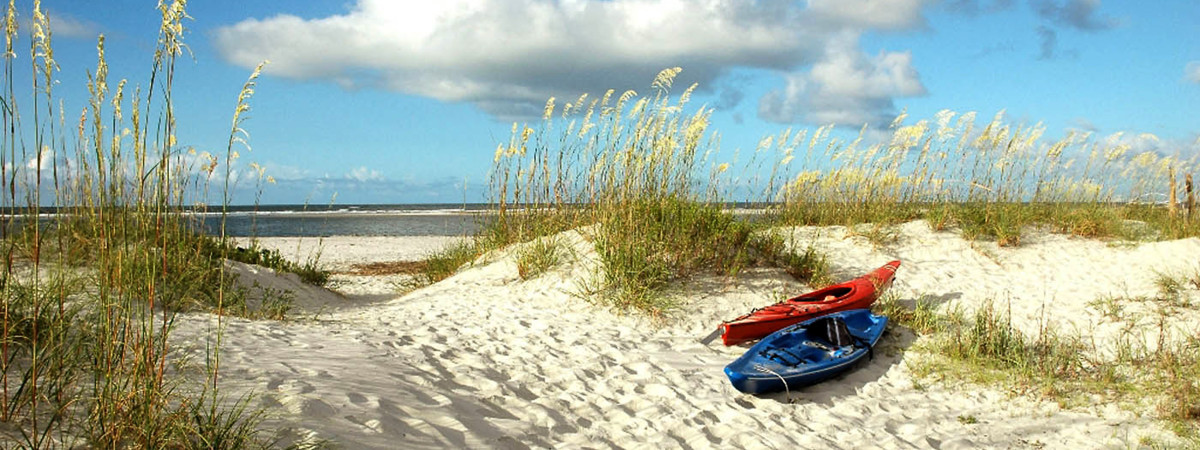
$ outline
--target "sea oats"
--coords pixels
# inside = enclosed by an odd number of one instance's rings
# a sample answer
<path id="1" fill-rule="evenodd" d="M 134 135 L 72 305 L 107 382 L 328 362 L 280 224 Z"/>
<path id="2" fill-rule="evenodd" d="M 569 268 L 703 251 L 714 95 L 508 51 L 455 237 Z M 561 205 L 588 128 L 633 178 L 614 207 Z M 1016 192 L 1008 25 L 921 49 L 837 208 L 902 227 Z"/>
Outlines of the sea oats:
<path id="1" fill-rule="evenodd" d="M 550 97 L 546 102 L 544 107 L 543 120 L 550 120 L 553 114 L 555 107 L 555 97 Z M 514 122 L 513 129 L 514 134 L 516 130 L 516 125 Z"/>
<path id="2" fill-rule="evenodd" d="M 950 124 L 957 112 L 948 109 L 944 109 L 935 114 L 935 120 L 937 127 L 936 135 L 939 140 L 944 140 L 952 138 L 955 130 Z"/>

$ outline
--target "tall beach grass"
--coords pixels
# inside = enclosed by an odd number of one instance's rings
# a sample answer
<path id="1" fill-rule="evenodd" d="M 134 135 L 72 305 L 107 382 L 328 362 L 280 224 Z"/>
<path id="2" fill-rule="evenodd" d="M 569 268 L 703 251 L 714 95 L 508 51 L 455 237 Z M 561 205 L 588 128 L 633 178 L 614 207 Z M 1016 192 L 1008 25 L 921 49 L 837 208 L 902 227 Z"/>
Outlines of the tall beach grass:
<path id="1" fill-rule="evenodd" d="M 473 247 L 438 265 L 456 268 L 486 250 L 579 227 L 591 228 L 603 265 L 593 297 L 607 304 L 657 314 L 671 307 L 660 292 L 668 283 L 702 272 L 733 275 L 748 265 L 818 264 L 822 260 L 817 253 L 801 259 L 763 237 L 770 226 L 842 225 L 885 246 L 896 223 L 925 219 L 936 229 L 955 229 L 969 239 L 991 239 L 1002 245 L 1020 245 L 1022 233 L 1035 226 L 1079 236 L 1133 240 L 1181 238 L 1200 234 L 1200 215 L 1177 212 L 1165 204 L 1176 185 L 1170 175 L 1197 170 L 1196 158 L 1185 159 L 1158 148 L 1136 151 L 1126 135 L 1100 137 L 1072 131 L 1057 139 L 1047 139 L 1044 125 L 1008 123 L 1002 111 L 983 124 L 972 113 L 939 112 L 935 117 L 908 124 L 904 114 L 883 130 L 863 127 L 855 136 L 829 126 L 810 130 L 788 130 L 761 139 L 750 153 L 722 153 L 717 132 L 710 129 L 711 108 L 689 106 L 694 85 L 675 95 L 670 92 L 679 68 L 664 70 L 651 84 L 651 96 L 609 91 L 596 99 L 586 94 L 564 104 L 550 98 L 540 125 L 513 124 L 510 140 L 496 148 L 489 189 L 495 219 L 487 223 Z M 730 207 L 745 202 L 761 210 L 756 215 L 735 215 Z M 814 273 L 813 266 L 790 270 L 808 281 Z M 1133 141 L 1157 142 L 1156 136 L 1132 136 Z M 1199 149 L 1174 149 L 1180 155 Z"/>
<path id="2" fill-rule="evenodd" d="M 711 108 L 687 109 L 695 84 L 674 97 L 670 91 L 680 68 L 662 71 L 651 84 L 649 97 L 629 91 L 620 94 L 610 90 L 597 99 L 584 95 L 559 107 L 556 98 L 547 101 L 542 122 L 537 128 L 514 124 L 510 141 L 496 148 L 489 192 L 495 216 L 482 230 L 478 247 L 488 249 L 586 226 L 590 231 L 603 265 L 589 294 L 603 304 L 658 315 L 673 307 L 663 290 L 672 282 L 699 273 L 734 275 L 747 266 L 776 262 L 785 247 L 755 235 L 756 225 L 736 218 L 726 207 L 721 182 L 730 165 L 714 163 L 711 159 L 718 149 L 718 137 L 709 131 Z M 812 272 L 798 269 L 797 275 Z"/>
<path id="3" fill-rule="evenodd" d="M 97 41 L 97 66 L 88 72 L 88 106 L 77 116 L 64 110 L 54 92 L 65 87 L 57 85 L 50 21 L 36 0 L 28 33 L 19 33 L 16 6 L 10 0 L 5 17 L 6 48 L 2 89 L 3 114 L 0 135 L 0 206 L 5 211 L 0 229 L 4 262 L 0 271 L 0 421 L 8 425 L 0 440 L 27 448 L 75 447 L 204 448 L 257 446 L 264 442 L 254 427 L 262 415 L 246 407 L 246 399 L 228 399 L 219 390 L 221 324 L 211 330 L 212 345 L 205 361 L 183 361 L 174 356 L 170 338 L 179 310 L 198 309 L 222 314 L 236 310 L 242 296 L 223 262 L 235 247 L 222 236 L 206 236 L 190 221 L 190 208 L 203 208 L 212 188 L 227 195 L 230 186 L 209 186 L 221 169 L 227 181 L 258 70 L 237 95 L 228 149 L 223 156 L 192 152 L 178 145 L 173 89 L 177 60 L 184 52 L 185 1 L 160 2 L 161 26 L 146 86 L 133 87 L 125 80 L 110 82 L 103 35 Z M 33 85 L 28 93 L 16 88 L 17 54 L 23 37 L 28 35 Z M 179 367 L 200 366 L 203 380 L 183 377 Z M 56 207 L 53 215 L 41 215 L 44 205 Z"/>
<path id="4" fill-rule="evenodd" d="M 1173 213 L 1168 204 L 1177 190 L 1174 173 L 1196 171 L 1198 148 L 1134 148 L 1135 143 L 1160 143 L 1153 135 L 1096 137 L 1089 133 L 1070 131 L 1057 140 L 1046 139 L 1043 124 L 1007 123 L 1002 110 L 987 123 L 977 124 L 976 114 L 941 111 L 933 118 L 906 125 L 903 114 L 891 126 L 889 136 L 869 142 L 866 128 L 855 139 L 831 138 L 826 127 L 811 134 L 792 134 L 780 151 L 787 158 L 803 159 L 802 168 L 791 176 L 777 198 L 785 223 L 822 225 L 891 224 L 925 218 L 937 229 L 954 228 L 968 237 L 992 239 L 1003 245 L 1018 245 L 1024 228 L 1038 224 L 1054 231 L 1086 237 L 1132 239 L 1170 239 L 1200 235 L 1199 217 Z"/>

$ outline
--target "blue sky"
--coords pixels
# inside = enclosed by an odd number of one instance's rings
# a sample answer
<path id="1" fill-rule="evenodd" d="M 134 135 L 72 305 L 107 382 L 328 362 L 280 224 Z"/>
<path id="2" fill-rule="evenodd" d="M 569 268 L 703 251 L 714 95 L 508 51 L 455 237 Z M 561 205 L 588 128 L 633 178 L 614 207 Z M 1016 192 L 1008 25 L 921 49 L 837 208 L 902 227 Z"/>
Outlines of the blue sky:
<path id="1" fill-rule="evenodd" d="M 197 0 L 189 3 L 186 40 L 192 55 L 179 61 L 175 90 L 180 145 L 216 153 L 224 150 L 238 90 L 257 62 L 268 60 L 244 124 L 253 151 L 242 151 L 242 163 L 258 162 L 277 182 L 263 187 L 263 203 L 402 203 L 479 201 L 497 143 L 507 142 L 512 121 L 534 122 L 548 96 L 574 100 L 582 92 L 600 93 L 607 89 L 646 91 L 656 72 L 675 65 L 684 68 L 677 84 L 701 84 L 693 103 L 714 106 L 713 129 L 722 133 L 722 152 L 753 148 L 760 138 L 790 127 L 811 128 L 831 123 L 856 131 L 865 123 L 882 128 L 903 109 L 913 118 L 932 118 L 938 110 L 975 111 L 984 119 L 1003 109 L 1011 121 L 1046 124 L 1049 138 L 1074 130 L 1156 134 L 1151 150 L 1188 157 L 1200 150 L 1200 3 L 1190 0 L 1144 2 L 1087 0 L 606 0 L 419 0 Z M 146 83 L 160 18 L 154 0 L 46 0 L 42 6 L 51 16 L 60 83 L 55 89 L 68 111 L 79 111 L 86 103 L 86 71 L 94 70 L 96 35 L 105 34 L 111 79 L 129 78 L 131 85 Z M 253 202 L 253 187 L 243 182 L 235 203 Z M 17 2 L 27 24 L 31 0 Z M 17 68 L 28 63 L 28 53 L 22 53 Z"/>

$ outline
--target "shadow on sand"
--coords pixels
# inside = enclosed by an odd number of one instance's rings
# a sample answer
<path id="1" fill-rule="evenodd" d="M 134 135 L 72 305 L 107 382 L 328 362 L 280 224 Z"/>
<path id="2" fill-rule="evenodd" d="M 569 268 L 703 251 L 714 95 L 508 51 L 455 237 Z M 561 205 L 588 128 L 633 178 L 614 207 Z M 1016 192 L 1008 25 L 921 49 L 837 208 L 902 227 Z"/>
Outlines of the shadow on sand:
<path id="1" fill-rule="evenodd" d="M 757 395 L 763 399 L 771 399 L 784 403 L 812 403 L 832 406 L 839 398 L 855 394 L 868 384 L 879 380 L 894 367 L 904 362 L 906 352 L 917 339 L 917 334 L 912 330 L 890 319 L 886 331 L 875 347 L 874 356 L 860 361 L 847 371 L 817 384 L 787 391 Z M 914 309 L 918 301 L 932 303 L 935 307 L 959 297 L 963 294 L 955 292 L 931 297 L 898 299 L 897 302 L 905 308 Z M 747 343 L 740 346 L 748 349 L 754 343 Z"/>

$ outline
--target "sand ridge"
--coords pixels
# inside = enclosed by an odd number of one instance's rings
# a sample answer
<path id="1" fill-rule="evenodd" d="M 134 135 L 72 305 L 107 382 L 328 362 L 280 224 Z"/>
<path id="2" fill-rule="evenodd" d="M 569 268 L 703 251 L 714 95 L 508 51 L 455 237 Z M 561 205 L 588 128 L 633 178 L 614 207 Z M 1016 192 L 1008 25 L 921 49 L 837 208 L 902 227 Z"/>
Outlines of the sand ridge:
<path id="1" fill-rule="evenodd" d="M 972 448 L 977 447 L 1080 448 L 1135 445 L 1143 435 L 1165 440 L 1167 433 L 1149 421 L 1109 406 L 1074 412 L 986 388 L 914 383 L 902 350 L 913 336 L 885 336 L 889 348 L 849 375 L 797 392 L 761 397 L 740 394 L 730 386 L 721 369 L 745 349 L 698 342 L 721 321 L 807 289 L 776 270 L 750 271 L 737 280 L 699 279 L 678 287 L 684 312 L 663 324 L 593 305 L 577 296 L 595 258 L 585 235 L 572 232 L 561 237 L 574 249 L 572 261 L 531 280 L 519 280 L 512 250 L 495 254 L 439 283 L 402 295 L 389 293 L 389 283 L 360 282 L 338 300 L 311 301 L 303 307 L 357 298 L 370 300 L 327 309 L 312 319 L 281 322 L 228 319 L 222 356 L 222 384 L 238 392 L 255 391 L 257 404 L 277 410 L 268 426 L 283 431 L 281 444 L 324 439 L 346 448 L 525 448 L 529 447 L 712 448 Z M 1190 239 L 1125 247 L 1056 235 L 1038 235 L 1019 248 L 983 248 L 951 232 L 935 232 L 923 221 L 901 225 L 896 242 L 878 248 L 838 227 L 781 229 L 798 245 L 813 245 L 829 255 L 838 279 L 854 277 L 896 258 L 903 260 L 894 288 L 905 301 L 924 295 L 970 309 L 989 299 L 1007 301 L 1019 326 L 1030 327 L 1049 317 L 1086 329 L 1115 333 L 1088 304 L 1096 295 L 1151 293 L 1155 272 L 1195 269 L 1200 240 Z M 417 238 L 324 238 L 321 259 L 332 264 L 410 258 L 437 245 Z M 177 321 L 176 349 L 202 355 L 204 331 L 215 320 L 209 315 L 191 314 Z M 263 238 L 262 245 L 284 249 L 296 242 Z M 297 296 L 316 296 L 303 289 Z"/>

